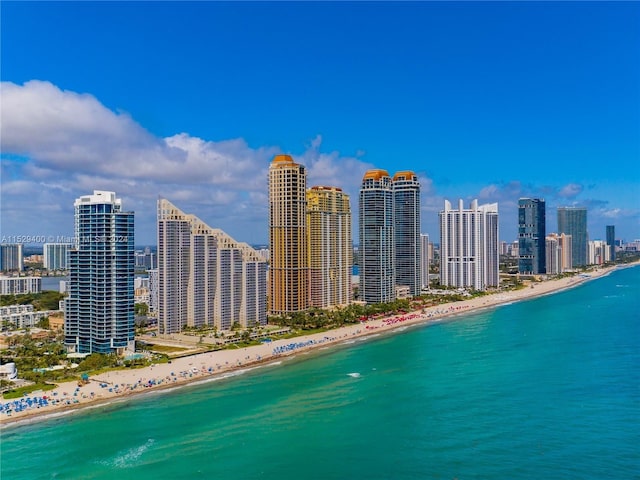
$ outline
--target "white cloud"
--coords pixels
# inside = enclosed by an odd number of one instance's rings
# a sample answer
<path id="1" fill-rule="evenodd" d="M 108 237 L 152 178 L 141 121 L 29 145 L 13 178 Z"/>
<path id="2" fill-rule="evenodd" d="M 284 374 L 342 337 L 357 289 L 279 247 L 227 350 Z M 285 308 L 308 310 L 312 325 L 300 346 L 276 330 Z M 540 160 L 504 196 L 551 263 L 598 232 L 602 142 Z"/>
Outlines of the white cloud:
<path id="1" fill-rule="evenodd" d="M 574 183 L 569 183 L 560 189 L 557 193 L 559 197 L 568 199 L 572 199 L 579 195 L 585 189 L 582 185 Z"/>
<path id="2" fill-rule="evenodd" d="M 160 195 L 177 203 L 179 207 L 226 231 L 240 240 L 257 242 L 266 240 L 268 162 L 281 150 L 274 146 L 251 148 L 242 138 L 212 141 L 181 133 L 165 138 L 156 137 L 139 124 L 128 113 L 111 111 L 92 95 L 63 90 L 49 82 L 33 80 L 21 85 L 2 81 L 0 92 L 1 98 L 0 148 L 3 153 L 2 178 L 2 230 L 6 233 L 35 235 L 34 228 L 41 234 L 68 233 L 73 227 L 73 200 L 98 188 L 115 191 L 123 200 L 124 208 L 136 211 L 136 231 L 141 240 L 148 243 L 155 237 L 156 200 Z M 365 170 L 372 167 L 356 158 L 342 157 L 338 152 L 320 153 L 322 135 L 317 135 L 298 159 L 308 167 L 310 185 L 319 183 L 340 186 L 353 195 Z M 44 219 L 40 213 L 46 210 L 53 212 Z"/>

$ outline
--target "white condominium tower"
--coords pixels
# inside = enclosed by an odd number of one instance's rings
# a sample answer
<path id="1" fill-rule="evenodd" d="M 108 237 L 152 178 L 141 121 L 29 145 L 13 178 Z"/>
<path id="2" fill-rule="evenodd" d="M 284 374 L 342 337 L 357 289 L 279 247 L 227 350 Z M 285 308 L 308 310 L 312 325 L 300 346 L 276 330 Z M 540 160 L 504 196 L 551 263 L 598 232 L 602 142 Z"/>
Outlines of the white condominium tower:
<path id="1" fill-rule="evenodd" d="M 431 256 L 431 251 L 429 238 L 429 234 L 420 234 L 421 248 L 420 256 L 421 272 L 421 287 L 424 289 L 428 289 L 430 284 L 429 279 L 429 269 L 432 257 Z"/>
<path id="2" fill-rule="evenodd" d="M 473 200 L 469 209 L 463 209 L 463 201 L 459 200 L 458 210 L 453 209 L 450 202 L 445 200 L 444 210 L 440 212 L 440 285 L 470 288 L 477 290 L 483 290 L 489 287 L 497 287 L 499 283 L 498 226 L 498 207 L 497 203 L 478 206 L 477 200 Z"/>
<path id="3" fill-rule="evenodd" d="M 307 223 L 306 170 L 304 166 L 294 162 L 290 155 L 275 155 L 269 169 L 269 250 L 270 254 L 269 277 L 269 309 L 272 314 L 278 315 L 306 310 L 310 306 L 309 283 L 309 252 L 307 242 Z"/>
<path id="4" fill-rule="evenodd" d="M 420 211 L 420 184 L 416 175 L 410 171 L 401 171 L 394 175 L 392 184 L 393 188 L 395 260 L 395 283 L 399 286 L 408 286 L 411 296 L 420 295 L 422 284 L 421 272 Z"/>
<path id="5" fill-rule="evenodd" d="M 50 270 L 66 269 L 66 264 L 67 254 L 73 244 L 65 243 L 45 243 L 43 246 L 43 268 Z"/>
<path id="6" fill-rule="evenodd" d="M 212 228 L 192 214 L 186 214 L 165 199 L 158 200 L 158 320 L 160 333 L 166 334 L 179 332 L 186 326 L 193 327 L 214 326 L 221 330 L 229 330 L 236 322 L 243 327 L 266 324 L 266 262 L 262 261 L 256 251 L 245 243 L 237 242 L 221 230 Z"/>
<path id="7" fill-rule="evenodd" d="M 359 212 L 359 270 L 360 274 L 359 299 L 369 303 L 376 303 L 389 302 L 395 300 L 395 266 L 393 207 L 393 191 L 392 180 L 387 171 L 378 169 L 374 169 L 366 172 L 363 178 L 360 191 Z"/>
<path id="8" fill-rule="evenodd" d="M 310 270 L 310 301 L 312 307 L 324 308 L 349 304 L 351 299 L 352 242 L 351 231 L 351 213 L 349 196 L 338 187 L 315 186 L 307 190 L 307 221 Z"/>

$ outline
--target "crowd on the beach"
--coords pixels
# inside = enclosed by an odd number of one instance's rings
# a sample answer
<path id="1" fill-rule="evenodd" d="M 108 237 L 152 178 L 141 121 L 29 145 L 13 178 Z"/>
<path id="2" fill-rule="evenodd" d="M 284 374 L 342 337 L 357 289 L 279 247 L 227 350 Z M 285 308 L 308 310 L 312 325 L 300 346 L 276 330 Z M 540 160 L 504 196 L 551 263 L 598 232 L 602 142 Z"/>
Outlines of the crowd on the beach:
<path id="1" fill-rule="evenodd" d="M 70 406 L 79 403 L 78 396 L 78 391 L 76 390 L 71 397 L 66 391 L 61 398 L 57 398 L 57 392 L 55 392 L 51 395 L 41 395 L 27 396 L 1 403 L 0 404 L 0 414 L 10 417 L 12 414 L 27 411 L 37 410 L 59 405 L 66 405 Z"/>
<path id="2" fill-rule="evenodd" d="M 367 320 L 360 322 L 365 325 L 365 329 L 370 330 L 374 330 L 381 327 L 390 326 L 413 320 L 423 320 L 432 318 L 439 315 L 449 315 L 463 310 L 469 308 L 468 304 L 459 306 L 452 305 L 447 308 L 441 308 L 433 309 L 425 313 L 413 313 L 385 318 L 382 321 L 380 325 L 370 325 Z"/>

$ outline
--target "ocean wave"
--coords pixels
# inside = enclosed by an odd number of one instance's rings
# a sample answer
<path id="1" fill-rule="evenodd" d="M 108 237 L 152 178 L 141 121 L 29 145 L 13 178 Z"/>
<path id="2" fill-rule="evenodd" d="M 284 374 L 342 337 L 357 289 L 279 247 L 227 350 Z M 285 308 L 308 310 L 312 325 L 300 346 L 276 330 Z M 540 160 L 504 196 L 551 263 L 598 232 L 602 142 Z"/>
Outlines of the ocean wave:
<path id="1" fill-rule="evenodd" d="M 347 375 L 353 378 L 358 378 L 362 375 L 358 372 L 354 372 L 352 373 L 348 373 Z"/>
<path id="2" fill-rule="evenodd" d="M 108 467 L 121 468 L 128 468 L 134 466 L 134 463 L 155 443 L 155 439 L 148 439 L 144 444 L 119 452 L 113 459 L 100 461 L 99 463 Z"/>

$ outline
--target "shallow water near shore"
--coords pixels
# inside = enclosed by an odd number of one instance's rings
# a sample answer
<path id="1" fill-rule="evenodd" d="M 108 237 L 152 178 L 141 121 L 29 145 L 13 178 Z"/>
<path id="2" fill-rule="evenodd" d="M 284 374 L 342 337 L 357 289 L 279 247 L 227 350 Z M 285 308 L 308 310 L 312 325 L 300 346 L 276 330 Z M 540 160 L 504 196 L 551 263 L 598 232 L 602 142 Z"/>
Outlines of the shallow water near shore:
<path id="1" fill-rule="evenodd" d="M 563 292 L 463 316 L 455 321 L 423 326 L 287 359 L 280 365 L 264 366 L 231 378 L 153 394 L 36 423 L 6 428 L 0 432 L 0 475 L 2 479 L 61 478 L 67 479 L 156 478 L 292 479 L 363 478 L 373 479 L 474 478 L 567 479 L 635 478 L 640 470 L 640 314 L 640 267 L 618 270 L 607 276 Z"/>

